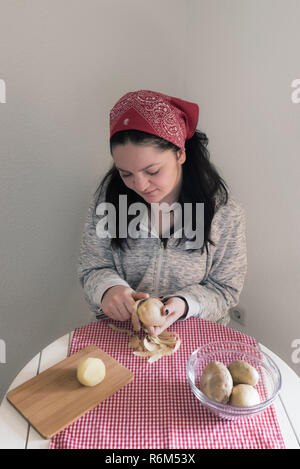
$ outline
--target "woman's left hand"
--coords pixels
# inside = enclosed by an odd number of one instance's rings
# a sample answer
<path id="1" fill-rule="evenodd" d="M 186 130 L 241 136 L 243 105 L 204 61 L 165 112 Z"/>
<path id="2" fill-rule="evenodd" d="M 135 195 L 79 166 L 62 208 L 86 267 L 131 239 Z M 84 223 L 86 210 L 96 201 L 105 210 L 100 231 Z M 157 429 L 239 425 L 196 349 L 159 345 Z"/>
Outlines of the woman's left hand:
<path id="1" fill-rule="evenodd" d="M 162 308 L 163 312 L 168 311 L 166 320 L 163 326 L 150 326 L 146 328 L 151 336 L 157 336 L 163 332 L 163 331 L 169 327 L 182 316 L 186 314 L 188 307 L 186 303 L 182 298 L 176 297 L 170 297 L 166 302 Z"/>

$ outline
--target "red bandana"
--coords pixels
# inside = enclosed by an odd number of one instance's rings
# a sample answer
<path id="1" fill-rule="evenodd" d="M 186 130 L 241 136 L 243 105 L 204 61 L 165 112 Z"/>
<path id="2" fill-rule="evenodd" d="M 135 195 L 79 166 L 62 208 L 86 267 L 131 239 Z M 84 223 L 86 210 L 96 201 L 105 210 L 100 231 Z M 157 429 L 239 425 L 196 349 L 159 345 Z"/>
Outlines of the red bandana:
<path id="1" fill-rule="evenodd" d="M 189 139 L 194 135 L 198 121 L 199 112 L 199 108 L 197 104 L 149 90 L 142 90 L 134 92 L 130 92 L 125 95 L 115 104 L 110 113 L 110 137 L 120 131 L 132 129 L 142 131 L 156 135 L 166 140 L 171 142 L 180 148 L 185 150 L 185 141 Z"/>

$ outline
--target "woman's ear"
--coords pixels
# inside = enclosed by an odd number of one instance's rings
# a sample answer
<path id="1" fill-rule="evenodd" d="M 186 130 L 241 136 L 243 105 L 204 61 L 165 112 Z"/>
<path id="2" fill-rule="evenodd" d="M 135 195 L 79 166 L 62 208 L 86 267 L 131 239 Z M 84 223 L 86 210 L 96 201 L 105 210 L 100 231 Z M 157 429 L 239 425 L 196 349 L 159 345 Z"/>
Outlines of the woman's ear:
<path id="1" fill-rule="evenodd" d="M 178 163 L 183 164 L 185 162 L 186 158 L 186 154 L 185 150 L 181 149 L 177 151 L 177 159 Z"/>

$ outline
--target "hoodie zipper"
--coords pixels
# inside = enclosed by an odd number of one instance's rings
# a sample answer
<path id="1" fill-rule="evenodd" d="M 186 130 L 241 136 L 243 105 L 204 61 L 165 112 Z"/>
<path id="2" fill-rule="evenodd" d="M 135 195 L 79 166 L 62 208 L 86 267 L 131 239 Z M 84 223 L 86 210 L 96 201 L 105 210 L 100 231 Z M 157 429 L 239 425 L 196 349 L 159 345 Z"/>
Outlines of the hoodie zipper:
<path id="1" fill-rule="evenodd" d="M 156 276 L 155 281 L 154 296 L 157 297 L 159 296 L 158 293 L 160 276 L 161 272 L 162 262 L 164 246 L 163 245 L 163 241 L 160 240 L 159 256 L 158 259 Z"/>

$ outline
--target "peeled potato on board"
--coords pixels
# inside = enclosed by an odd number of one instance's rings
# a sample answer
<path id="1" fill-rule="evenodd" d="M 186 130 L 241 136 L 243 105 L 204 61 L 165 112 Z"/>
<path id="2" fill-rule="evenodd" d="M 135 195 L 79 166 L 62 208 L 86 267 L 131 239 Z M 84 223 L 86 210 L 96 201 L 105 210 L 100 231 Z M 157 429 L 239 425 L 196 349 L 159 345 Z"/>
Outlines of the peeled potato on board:
<path id="1" fill-rule="evenodd" d="M 166 319 L 166 315 L 161 311 L 164 305 L 159 299 L 155 298 L 149 298 L 145 299 L 136 301 L 133 309 L 131 317 L 132 323 L 134 330 L 138 332 L 140 329 L 140 321 L 146 326 L 162 326 Z"/>
<path id="2" fill-rule="evenodd" d="M 102 360 L 98 358 L 88 357 L 84 357 L 86 358 L 81 359 L 78 365 L 77 370 L 77 379 L 82 385 L 91 387 L 96 385 L 100 383 L 105 378 L 106 372 L 105 366 Z"/>

